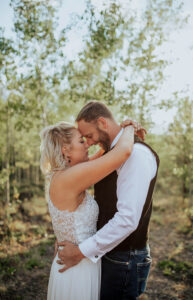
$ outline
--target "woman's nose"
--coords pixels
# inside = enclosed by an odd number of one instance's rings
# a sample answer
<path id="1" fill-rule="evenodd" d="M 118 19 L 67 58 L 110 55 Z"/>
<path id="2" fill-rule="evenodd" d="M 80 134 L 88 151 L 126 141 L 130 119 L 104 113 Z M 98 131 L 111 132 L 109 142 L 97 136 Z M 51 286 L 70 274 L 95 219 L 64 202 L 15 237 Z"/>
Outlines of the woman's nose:
<path id="1" fill-rule="evenodd" d="M 86 140 L 85 143 L 85 148 L 88 149 L 89 147 L 89 146 Z"/>

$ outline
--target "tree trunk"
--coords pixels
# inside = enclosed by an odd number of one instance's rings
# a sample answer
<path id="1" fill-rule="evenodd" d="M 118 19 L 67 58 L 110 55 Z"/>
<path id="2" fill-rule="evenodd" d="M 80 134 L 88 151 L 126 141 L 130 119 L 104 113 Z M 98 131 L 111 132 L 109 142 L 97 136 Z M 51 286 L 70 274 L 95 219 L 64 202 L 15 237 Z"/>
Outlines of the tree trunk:
<path id="1" fill-rule="evenodd" d="M 192 203 L 192 166 L 191 161 L 188 169 L 189 173 L 189 198 L 188 209 L 192 209 L 191 208 L 193 204 Z"/>
<path id="2" fill-rule="evenodd" d="M 35 167 L 35 182 L 37 186 L 39 183 L 39 152 L 36 152 L 36 157 L 37 165 Z"/>
<path id="3" fill-rule="evenodd" d="M 6 131 L 6 140 L 7 148 L 6 146 L 7 151 L 6 156 L 6 167 L 7 173 L 6 190 L 6 202 L 7 206 L 9 205 L 10 201 L 10 124 L 9 107 L 9 101 L 7 100 L 7 114 Z"/>

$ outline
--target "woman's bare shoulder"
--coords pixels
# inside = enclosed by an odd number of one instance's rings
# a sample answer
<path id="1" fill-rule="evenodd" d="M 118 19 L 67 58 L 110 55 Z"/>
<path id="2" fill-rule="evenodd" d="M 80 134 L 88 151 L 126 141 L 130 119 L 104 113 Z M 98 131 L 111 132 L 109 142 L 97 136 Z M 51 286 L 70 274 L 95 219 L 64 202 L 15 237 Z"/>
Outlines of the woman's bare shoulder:
<path id="1" fill-rule="evenodd" d="M 68 178 L 69 178 L 68 174 L 68 170 L 60 170 L 62 171 L 57 171 L 52 177 L 50 184 L 50 191 L 57 191 L 61 189 L 63 189 L 63 191 L 65 187 L 68 188 Z"/>
<path id="2" fill-rule="evenodd" d="M 59 171 L 59 173 L 54 175 L 53 177 L 50 186 L 50 192 L 49 190 L 50 197 L 55 206 L 59 209 L 62 210 L 68 209 L 69 210 L 73 210 L 76 205 L 76 196 L 77 196 L 74 191 L 69 184 L 67 179 L 68 177 L 68 173 L 65 169 L 65 171 Z"/>

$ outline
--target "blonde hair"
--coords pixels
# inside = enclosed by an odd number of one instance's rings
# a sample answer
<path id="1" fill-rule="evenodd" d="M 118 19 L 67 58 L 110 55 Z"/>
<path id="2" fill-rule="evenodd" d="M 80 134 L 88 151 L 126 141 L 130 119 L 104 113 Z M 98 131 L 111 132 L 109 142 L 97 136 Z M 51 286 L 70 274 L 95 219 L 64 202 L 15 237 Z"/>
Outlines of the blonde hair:
<path id="1" fill-rule="evenodd" d="M 57 124 L 45 127 L 41 132 L 40 135 L 41 140 L 40 151 L 41 155 L 40 162 L 40 167 L 42 171 L 45 175 L 49 175 L 53 172 L 57 170 L 60 170 L 65 169 L 66 165 L 64 157 L 62 151 L 62 147 L 67 144 L 71 144 L 72 139 L 73 135 L 73 132 L 75 129 L 74 125 L 71 124 L 66 122 L 59 122 Z"/>

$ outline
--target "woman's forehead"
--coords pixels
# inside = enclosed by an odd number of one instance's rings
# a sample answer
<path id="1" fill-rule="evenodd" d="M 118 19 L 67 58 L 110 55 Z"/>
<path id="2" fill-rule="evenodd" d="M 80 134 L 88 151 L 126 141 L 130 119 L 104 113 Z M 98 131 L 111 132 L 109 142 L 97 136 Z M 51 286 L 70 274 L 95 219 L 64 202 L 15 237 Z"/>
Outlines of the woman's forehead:
<path id="1" fill-rule="evenodd" d="M 76 128 L 75 129 L 75 135 L 78 137 L 82 137 L 82 135 L 80 131 Z"/>

